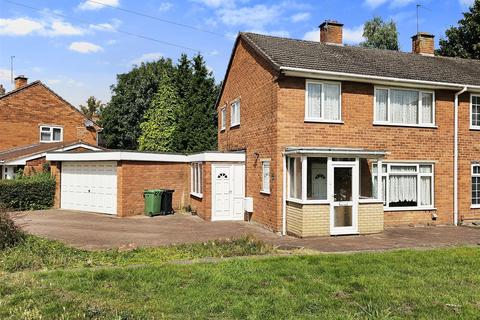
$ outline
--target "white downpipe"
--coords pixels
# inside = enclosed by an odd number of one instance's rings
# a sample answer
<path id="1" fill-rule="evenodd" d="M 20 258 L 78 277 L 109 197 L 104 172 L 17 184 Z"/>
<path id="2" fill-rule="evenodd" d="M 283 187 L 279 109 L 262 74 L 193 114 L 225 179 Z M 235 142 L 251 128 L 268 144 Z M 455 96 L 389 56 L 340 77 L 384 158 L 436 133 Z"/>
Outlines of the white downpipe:
<path id="1" fill-rule="evenodd" d="M 458 125 L 458 112 L 459 106 L 458 97 L 469 89 L 465 86 L 463 89 L 455 93 L 454 112 L 454 225 L 457 226 L 458 224 Z"/>
<path id="2" fill-rule="evenodd" d="M 283 168 L 282 173 L 282 194 L 283 192 L 282 201 L 282 235 L 285 236 L 286 234 L 286 166 L 287 168 L 286 161 L 286 156 L 284 153 L 282 156 L 282 163 Z"/>

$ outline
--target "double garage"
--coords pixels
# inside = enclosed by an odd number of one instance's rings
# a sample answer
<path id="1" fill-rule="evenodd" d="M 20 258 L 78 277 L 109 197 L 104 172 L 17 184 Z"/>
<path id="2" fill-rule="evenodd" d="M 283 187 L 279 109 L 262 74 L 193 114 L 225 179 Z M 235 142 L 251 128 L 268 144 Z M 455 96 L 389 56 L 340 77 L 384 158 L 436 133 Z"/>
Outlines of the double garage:
<path id="1" fill-rule="evenodd" d="M 147 189 L 174 189 L 173 206 L 177 211 L 187 207 L 206 220 L 244 220 L 245 178 L 245 154 L 241 152 L 209 152 L 189 155 L 164 153 L 118 151 L 93 151 L 95 152 L 71 153 L 56 152 L 47 154 L 47 159 L 51 164 L 52 171 L 57 181 L 55 200 L 55 207 L 65 209 L 108 214 L 123 217 L 143 214 L 143 192 Z"/>

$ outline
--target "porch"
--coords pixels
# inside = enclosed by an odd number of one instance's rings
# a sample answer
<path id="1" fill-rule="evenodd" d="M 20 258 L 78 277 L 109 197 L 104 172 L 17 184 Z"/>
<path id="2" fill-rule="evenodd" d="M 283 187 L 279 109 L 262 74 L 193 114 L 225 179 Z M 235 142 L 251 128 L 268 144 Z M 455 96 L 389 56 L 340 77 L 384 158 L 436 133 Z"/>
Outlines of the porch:
<path id="1" fill-rule="evenodd" d="M 385 151 L 342 148 L 325 148 L 287 148 L 285 152 L 284 201 L 284 233 L 301 237 L 337 235 L 369 234 L 382 232 L 384 228 L 384 215 L 383 188 L 377 189 L 377 181 L 381 181 L 377 167 L 382 167 L 382 161 L 385 155 Z"/>

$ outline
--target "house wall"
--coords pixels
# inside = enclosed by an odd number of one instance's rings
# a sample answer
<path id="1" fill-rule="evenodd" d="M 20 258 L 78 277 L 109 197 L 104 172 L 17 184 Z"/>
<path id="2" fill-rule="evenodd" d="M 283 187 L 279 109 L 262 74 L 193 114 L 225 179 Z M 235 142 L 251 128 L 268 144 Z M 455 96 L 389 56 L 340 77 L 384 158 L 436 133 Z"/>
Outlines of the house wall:
<path id="1" fill-rule="evenodd" d="M 190 164 L 182 163 L 151 162 L 131 161 L 119 161 L 117 164 L 117 182 L 118 186 L 117 197 L 117 215 L 121 217 L 143 214 L 144 210 L 144 202 L 143 193 L 145 189 L 172 189 L 176 191 L 173 194 L 173 208 L 177 211 L 183 208 L 189 202 L 190 184 Z"/>
<path id="2" fill-rule="evenodd" d="M 87 130 L 83 124 L 84 118 L 81 114 L 40 84 L 36 84 L 0 99 L 0 127 L 2 131 L 2 139 L 0 139 L 0 151 L 14 147 L 32 144 L 40 142 L 40 125 L 57 125 L 63 127 L 64 141 L 68 142 L 81 140 L 87 143 L 96 145 L 96 132 L 93 130 Z"/>
<path id="3" fill-rule="evenodd" d="M 475 161 L 480 161 L 480 130 L 470 130 L 470 93 L 464 93 L 459 98 L 459 172 L 458 170 L 459 181 L 458 185 L 459 189 L 459 219 L 469 219 L 480 220 L 480 209 L 472 209 L 471 206 L 472 189 L 471 172 L 471 164 Z"/>
<path id="4" fill-rule="evenodd" d="M 275 174 L 281 171 L 282 162 L 276 151 L 276 119 L 277 115 L 276 102 L 277 85 L 275 81 L 275 73 L 262 57 L 259 56 L 246 44 L 241 40 L 236 48 L 220 100 L 218 108 L 219 116 L 221 122 L 220 111 L 226 105 L 227 111 L 226 130 L 218 132 L 218 147 L 220 151 L 246 150 L 245 174 L 246 180 L 246 197 L 252 197 L 254 204 L 253 220 L 277 231 L 280 221 L 276 212 L 276 203 L 274 199 L 280 199 L 282 195 L 282 189 L 278 187 L 277 181 L 281 180 L 281 176 Z M 271 189 L 270 195 L 261 194 L 262 159 L 270 159 L 270 165 L 271 171 L 274 175 L 270 183 Z M 240 108 L 241 122 L 239 127 L 230 128 L 230 105 L 236 98 L 240 98 Z"/>

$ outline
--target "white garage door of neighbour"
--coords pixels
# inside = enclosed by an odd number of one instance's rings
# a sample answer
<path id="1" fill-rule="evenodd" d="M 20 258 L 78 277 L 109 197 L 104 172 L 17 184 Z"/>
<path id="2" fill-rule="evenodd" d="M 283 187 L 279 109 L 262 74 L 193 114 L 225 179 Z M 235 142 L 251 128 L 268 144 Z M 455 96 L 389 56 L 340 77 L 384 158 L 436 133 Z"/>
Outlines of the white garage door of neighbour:
<path id="1" fill-rule="evenodd" d="M 86 211 L 112 214 L 116 214 L 117 206 L 117 167 L 116 162 L 63 162 L 61 170 L 61 208 L 65 209 Z"/>
<path id="2" fill-rule="evenodd" d="M 212 178 L 213 182 L 212 189 L 212 204 L 212 220 L 244 220 L 244 214 L 243 204 L 244 196 L 244 164 L 212 164 Z"/>

